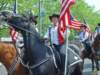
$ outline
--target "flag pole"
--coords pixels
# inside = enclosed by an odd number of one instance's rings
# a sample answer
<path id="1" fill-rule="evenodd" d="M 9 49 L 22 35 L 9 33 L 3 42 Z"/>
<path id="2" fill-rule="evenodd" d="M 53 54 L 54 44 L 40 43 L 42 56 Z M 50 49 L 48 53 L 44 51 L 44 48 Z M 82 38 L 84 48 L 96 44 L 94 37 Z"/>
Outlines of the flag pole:
<path id="1" fill-rule="evenodd" d="M 17 14 L 17 0 L 15 0 L 13 12 L 16 14 Z"/>
<path id="2" fill-rule="evenodd" d="M 68 26 L 67 24 L 66 33 L 66 38 L 65 36 L 66 42 L 66 51 L 65 64 L 64 75 L 67 75 L 68 71 L 68 36 L 69 38 L 68 30 Z"/>
<path id="3" fill-rule="evenodd" d="M 41 13 L 40 15 L 41 11 L 41 0 L 39 0 L 39 32 L 40 34 L 42 30 L 41 23 Z"/>

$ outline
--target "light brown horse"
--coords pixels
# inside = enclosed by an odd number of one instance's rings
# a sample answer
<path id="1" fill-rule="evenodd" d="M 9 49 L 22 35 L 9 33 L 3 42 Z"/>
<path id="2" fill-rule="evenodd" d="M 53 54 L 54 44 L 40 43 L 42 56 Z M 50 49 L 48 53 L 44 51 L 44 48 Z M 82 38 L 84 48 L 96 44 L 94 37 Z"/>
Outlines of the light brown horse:
<path id="1" fill-rule="evenodd" d="M 9 70 L 11 66 L 13 63 L 13 62 L 17 55 L 16 49 L 15 49 L 14 45 L 13 45 L 9 43 L 10 44 L 6 43 L 0 43 L 0 61 L 6 68 L 9 73 Z M 11 75 L 27 75 L 26 70 L 22 65 L 23 64 L 18 63 L 18 65 L 17 63 L 13 74 Z"/>

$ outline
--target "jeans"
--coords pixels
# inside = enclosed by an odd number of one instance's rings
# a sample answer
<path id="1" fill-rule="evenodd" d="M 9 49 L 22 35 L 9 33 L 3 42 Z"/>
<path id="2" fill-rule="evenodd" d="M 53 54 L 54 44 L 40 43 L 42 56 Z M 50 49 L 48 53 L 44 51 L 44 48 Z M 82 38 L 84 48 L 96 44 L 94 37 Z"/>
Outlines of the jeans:
<path id="1" fill-rule="evenodd" d="M 60 54 L 61 45 L 59 45 L 53 44 L 53 45 L 57 52 L 58 51 Z"/>
<path id="2" fill-rule="evenodd" d="M 90 54 L 92 51 L 90 44 L 91 43 L 89 43 L 85 41 L 83 42 L 82 42 L 84 46 L 86 51 Z"/>

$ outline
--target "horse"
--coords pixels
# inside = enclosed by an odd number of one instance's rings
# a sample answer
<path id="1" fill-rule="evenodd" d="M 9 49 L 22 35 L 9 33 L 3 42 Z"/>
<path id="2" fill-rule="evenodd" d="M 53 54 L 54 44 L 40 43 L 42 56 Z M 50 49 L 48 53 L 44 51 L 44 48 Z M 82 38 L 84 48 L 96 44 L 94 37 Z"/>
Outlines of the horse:
<path id="1" fill-rule="evenodd" d="M 2 42 L 0 42 L 0 61 L 5 66 L 9 75 L 28 75 L 26 69 L 20 62 L 19 63 L 17 63 L 18 60 L 17 60 L 17 56 L 18 56 L 15 48 L 13 44 L 10 43 L 2 43 Z M 16 62 L 17 64 L 15 64 Z M 15 65 L 14 64 L 15 64 Z"/>
<path id="2" fill-rule="evenodd" d="M 84 63 L 84 59 L 88 58 L 89 59 L 91 60 L 92 64 L 92 71 L 94 71 L 94 67 L 95 69 L 94 64 L 96 64 L 96 69 L 99 70 L 98 65 L 98 59 L 97 61 L 94 57 L 94 53 L 93 52 L 88 53 L 90 52 L 87 52 L 87 51 L 82 43 L 77 39 L 78 40 L 71 41 L 70 43 L 77 45 L 81 50 L 80 49 L 79 54 L 83 61 L 81 64 L 81 68 L 83 69 Z M 90 44 L 92 44 L 93 38 L 93 34 L 91 34 L 91 35 L 88 42 L 90 42 L 90 40 L 92 40 Z M 91 49 L 92 52 L 92 47 L 91 45 L 91 48 L 88 49 Z"/>
<path id="3" fill-rule="evenodd" d="M 36 75 L 57 75 L 58 70 L 58 66 L 57 68 L 56 65 L 54 61 L 52 49 L 44 44 L 41 40 L 41 37 L 40 36 L 36 31 L 34 27 L 34 24 L 29 20 L 30 19 L 22 15 L 18 16 L 12 16 L 9 18 L 6 16 L 4 16 L 8 14 L 5 13 L 5 15 L 1 13 L 1 20 L 7 22 L 10 26 L 14 27 L 17 31 L 21 31 L 19 32 L 23 35 L 24 43 L 24 48 L 25 48 L 23 60 L 25 63 L 26 64 L 28 65 L 28 68 L 31 74 Z M 80 67 L 79 65 L 75 65 L 75 67 L 73 66 L 75 69 L 73 69 L 72 73 L 71 71 L 69 75 L 82 75 L 80 70 L 79 67 Z M 65 52 L 63 55 L 65 59 Z M 57 55 L 54 52 L 55 56 Z M 65 51 L 65 50 L 66 49 L 62 50 Z M 65 64 L 60 64 L 63 65 Z M 71 59 L 70 61 L 72 61 Z M 76 68 L 77 67 L 79 68 Z M 60 71 L 61 73 L 61 70 Z"/>

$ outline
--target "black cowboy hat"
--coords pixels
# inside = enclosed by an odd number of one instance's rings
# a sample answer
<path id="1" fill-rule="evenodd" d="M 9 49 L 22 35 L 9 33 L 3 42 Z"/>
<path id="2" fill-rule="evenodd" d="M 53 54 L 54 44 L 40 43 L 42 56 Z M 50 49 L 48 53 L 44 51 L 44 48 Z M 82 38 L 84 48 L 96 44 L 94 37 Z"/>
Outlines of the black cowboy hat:
<path id="1" fill-rule="evenodd" d="M 81 26 L 83 28 L 87 28 L 86 24 L 82 23 Z"/>
<path id="2" fill-rule="evenodd" d="M 98 23 L 98 26 L 100 26 L 100 23 Z"/>
<path id="3" fill-rule="evenodd" d="M 52 21 L 53 16 L 54 17 L 59 18 L 60 15 L 58 14 L 51 14 L 53 15 L 49 16 L 50 21 Z"/>

